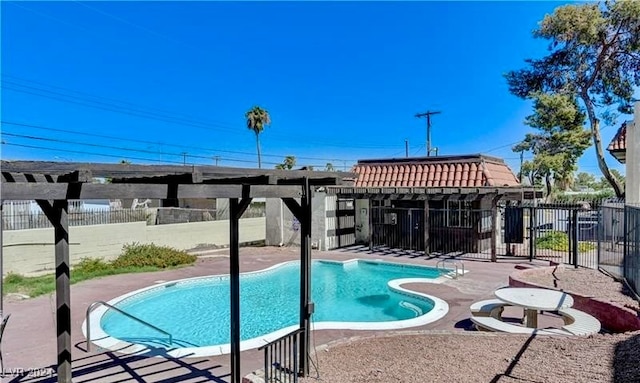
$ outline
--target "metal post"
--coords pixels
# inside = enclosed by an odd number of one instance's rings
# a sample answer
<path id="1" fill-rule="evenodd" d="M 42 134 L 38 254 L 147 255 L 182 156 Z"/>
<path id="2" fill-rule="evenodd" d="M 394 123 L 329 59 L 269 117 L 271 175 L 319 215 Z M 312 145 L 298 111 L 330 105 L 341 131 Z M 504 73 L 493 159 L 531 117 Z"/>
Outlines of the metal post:
<path id="1" fill-rule="evenodd" d="M 535 217 L 536 213 L 536 207 L 530 207 L 529 210 L 530 214 L 529 221 L 529 261 L 532 262 L 535 256 L 535 229 L 536 221 Z"/>
<path id="2" fill-rule="evenodd" d="M 500 226 L 498 223 L 498 208 L 497 203 L 501 197 L 497 196 L 492 199 L 492 223 L 491 246 L 491 262 L 497 262 L 497 246 L 498 236 L 500 232 Z"/>
<path id="3" fill-rule="evenodd" d="M 572 212 L 573 218 L 572 233 L 571 233 L 573 240 L 569 243 L 572 243 L 573 247 L 573 263 L 575 268 L 578 268 L 578 252 L 579 248 L 578 235 L 578 209 L 573 209 Z"/>
<path id="4" fill-rule="evenodd" d="M 426 198 L 424 202 L 424 221 L 423 225 L 424 235 L 424 253 L 427 258 L 430 254 L 430 244 L 429 231 L 430 225 L 429 221 L 430 217 L 429 212 L 429 204 L 428 197 Z"/>
<path id="5" fill-rule="evenodd" d="M 374 246 L 373 241 L 374 235 L 373 230 L 374 232 L 373 218 L 374 210 L 372 204 L 372 200 L 368 198 L 368 207 L 369 205 L 368 217 L 369 231 L 368 229 L 369 245 L 369 250 L 372 251 Z"/>

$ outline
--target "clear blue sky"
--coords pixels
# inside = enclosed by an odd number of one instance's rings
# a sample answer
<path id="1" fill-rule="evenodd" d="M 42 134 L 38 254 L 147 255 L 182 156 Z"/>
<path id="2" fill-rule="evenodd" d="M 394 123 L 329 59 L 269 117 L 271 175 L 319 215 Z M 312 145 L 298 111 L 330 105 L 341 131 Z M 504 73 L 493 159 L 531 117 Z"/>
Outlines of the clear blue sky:
<path id="1" fill-rule="evenodd" d="M 263 167 L 271 168 L 287 155 L 296 155 L 299 165 L 350 167 L 357 159 L 405 156 L 405 138 L 412 156 L 425 154 L 425 120 L 413 116 L 429 109 L 443 112 L 433 117 L 432 144 L 443 154 L 485 153 L 505 158 L 516 173 L 519 166 L 518 156 L 509 149 L 529 130 L 522 122 L 531 105 L 509 94 L 502 73 L 523 67 L 525 58 L 545 55 L 546 43 L 530 36 L 538 21 L 561 3 L 547 2 L 169 2 L 2 2 L 2 120 L 36 126 L 32 127 L 2 124 L 3 137 L 2 158 L 112 162 L 127 159 L 136 163 L 173 162 L 185 162 L 213 164 L 216 155 L 221 166 L 257 167 L 254 134 L 245 127 L 244 112 L 256 104 L 269 110 L 273 122 L 261 136 Z M 599 174 L 592 147 L 580 161 L 581 170 Z M 616 129 L 603 129 L 603 142 L 607 145 Z M 607 161 L 614 169 L 624 169 L 607 152 Z M 65 133 L 51 129 L 75 131 L 90 134 Z M 101 153 L 112 157 L 86 154 Z"/>

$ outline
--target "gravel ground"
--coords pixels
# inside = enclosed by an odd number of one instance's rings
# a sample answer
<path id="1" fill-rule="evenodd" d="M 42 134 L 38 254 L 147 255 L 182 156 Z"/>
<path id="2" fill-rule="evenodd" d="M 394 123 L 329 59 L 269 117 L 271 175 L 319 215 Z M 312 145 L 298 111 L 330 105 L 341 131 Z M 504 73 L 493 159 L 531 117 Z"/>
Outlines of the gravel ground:
<path id="1" fill-rule="evenodd" d="M 469 333 L 450 332 L 445 334 L 431 332 L 411 333 L 398 333 L 375 337 L 350 339 L 336 342 L 312 356 L 318 367 L 317 371 L 312 367 L 312 376 L 301 380 L 305 383 L 321 381 L 334 383 L 349 382 L 457 382 L 461 383 L 494 382 L 547 382 L 554 383 L 595 382 L 630 383 L 640 382 L 640 332 L 621 334 L 599 334 L 588 337 L 542 337 L 473 332 Z M 637 307 L 637 303 L 623 292 L 623 286 L 609 277 L 596 271 L 581 269 L 567 269 L 551 277 L 535 279 L 537 283 L 561 288 Z"/>

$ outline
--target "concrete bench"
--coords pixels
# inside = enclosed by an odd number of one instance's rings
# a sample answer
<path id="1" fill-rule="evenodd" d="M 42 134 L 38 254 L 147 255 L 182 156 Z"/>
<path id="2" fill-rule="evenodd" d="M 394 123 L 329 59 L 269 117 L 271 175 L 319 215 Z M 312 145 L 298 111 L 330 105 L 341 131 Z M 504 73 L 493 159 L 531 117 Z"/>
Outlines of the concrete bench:
<path id="1" fill-rule="evenodd" d="M 570 335 L 569 333 L 561 330 L 557 331 L 524 327 L 511 324 L 502 321 L 492 317 L 471 317 L 471 321 L 479 328 L 482 328 L 490 331 L 523 334 L 549 335 L 553 336 L 562 335 Z"/>
<path id="2" fill-rule="evenodd" d="M 505 302 L 498 299 L 491 299 L 487 300 L 479 301 L 474 303 L 470 306 L 470 310 L 473 316 L 482 317 L 492 317 L 499 320 L 501 319 L 501 316 L 505 306 L 509 306 L 509 304 Z"/>
<path id="3" fill-rule="evenodd" d="M 599 320 L 586 312 L 571 308 L 559 309 L 558 312 L 563 318 L 565 325 L 562 329 L 574 335 L 588 335 L 598 333 L 601 329 L 601 324 Z"/>

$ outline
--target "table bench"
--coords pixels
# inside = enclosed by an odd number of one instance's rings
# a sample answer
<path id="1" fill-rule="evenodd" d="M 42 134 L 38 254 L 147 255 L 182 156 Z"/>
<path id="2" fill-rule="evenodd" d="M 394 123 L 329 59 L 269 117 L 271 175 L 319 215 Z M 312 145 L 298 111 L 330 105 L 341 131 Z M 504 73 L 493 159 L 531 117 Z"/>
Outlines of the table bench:
<path id="1" fill-rule="evenodd" d="M 487 300 L 479 301 L 474 303 L 470 306 L 470 310 L 473 316 L 484 317 L 492 317 L 500 320 L 503 311 L 505 306 L 509 306 L 509 304 L 505 302 L 498 299 L 489 299 Z"/>
<path id="2" fill-rule="evenodd" d="M 563 318 L 565 325 L 562 329 L 569 332 L 574 335 L 588 335 L 598 333 L 601 329 L 601 324 L 599 320 L 591 315 L 585 312 L 571 308 L 559 309 L 558 312 Z"/>
<path id="3" fill-rule="evenodd" d="M 471 317 L 471 321 L 478 327 L 480 327 L 490 331 L 503 332 L 508 333 L 546 335 L 554 336 L 565 335 L 571 335 L 570 333 L 560 330 L 555 331 L 543 329 L 539 329 L 514 325 L 497 319 L 492 317 Z"/>

